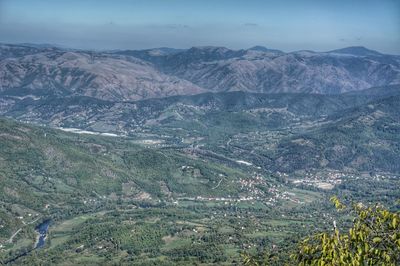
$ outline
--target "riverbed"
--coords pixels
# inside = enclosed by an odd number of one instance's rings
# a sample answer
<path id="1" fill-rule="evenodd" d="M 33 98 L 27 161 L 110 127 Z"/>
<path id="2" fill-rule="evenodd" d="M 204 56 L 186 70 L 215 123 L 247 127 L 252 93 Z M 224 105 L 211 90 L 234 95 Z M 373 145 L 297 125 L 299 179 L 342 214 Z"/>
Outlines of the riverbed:
<path id="1" fill-rule="evenodd" d="M 46 238 L 47 238 L 48 231 L 51 221 L 50 219 L 44 221 L 35 228 L 36 231 L 38 232 L 39 236 L 34 248 L 37 249 L 44 247 Z"/>

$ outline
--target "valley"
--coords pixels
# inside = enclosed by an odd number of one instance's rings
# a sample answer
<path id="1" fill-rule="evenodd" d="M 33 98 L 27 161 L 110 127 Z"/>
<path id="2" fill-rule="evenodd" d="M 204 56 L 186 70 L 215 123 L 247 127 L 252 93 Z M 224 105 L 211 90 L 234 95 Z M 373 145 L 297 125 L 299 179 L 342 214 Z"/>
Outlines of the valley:
<path id="1" fill-rule="evenodd" d="M 17 260 L 22 264 L 34 261 L 62 264 L 66 261 L 79 264 L 104 263 L 112 258 L 120 263 L 142 265 L 154 263 L 164 265 L 185 265 L 190 261 L 199 261 L 206 264 L 230 265 L 240 261 L 240 250 L 256 251 L 262 247 L 275 248 L 282 260 L 295 244 L 294 239 L 312 232 L 329 228 L 333 220 L 340 219 L 328 200 L 331 195 L 340 195 L 349 201 L 374 199 L 394 207 L 394 201 L 398 197 L 400 182 L 396 165 L 388 165 L 384 162 L 398 161 L 397 143 L 400 130 L 397 89 L 390 96 L 352 97 L 350 106 L 340 107 L 334 101 L 343 102 L 346 97 L 287 95 L 244 95 L 253 99 L 269 99 L 254 108 L 252 103 L 243 107 L 241 93 L 192 96 L 184 99 L 192 104 L 166 98 L 167 105 L 153 104 L 153 99 L 143 102 L 118 104 L 123 111 L 126 105 L 147 105 L 137 110 L 149 110 L 144 115 L 129 111 L 136 122 L 130 131 L 117 125 L 129 120 L 124 113 L 124 119 L 112 119 L 113 126 L 102 127 L 108 131 L 95 131 L 100 127 L 82 126 L 82 115 L 72 115 L 81 121 L 56 122 L 36 113 L 37 121 L 31 120 L 29 124 L 5 119 L 1 120 L 1 147 L 2 217 L 2 260 L 6 261 L 31 248 L 35 241 L 34 226 L 47 218 L 53 220 L 44 249 L 35 251 Z M 351 151 L 353 164 L 345 151 L 347 134 L 353 134 L 350 128 L 372 125 L 370 135 L 357 138 L 358 148 Z M 321 114 L 305 113 L 294 104 L 285 109 L 273 102 L 285 98 L 300 105 L 314 97 L 318 98 Z M 374 150 L 373 172 L 368 164 L 358 162 L 371 144 L 381 146 L 386 157 L 379 161 L 379 149 Z M 347 131 L 333 130 L 342 134 L 320 139 L 325 128 L 346 127 Z M 214 102 L 234 98 L 234 94 L 240 95 L 239 101 L 224 108 Z M 10 242 L 6 241 L 14 232 L 19 232 Z M 336 113 L 345 111 L 346 115 L 337 118 Z M 46 124 L 55 129 L 31 124 Z M 158 106 L 153 112 L 151 106 Z M 81 109 L 88 110 L 84 104 Z"/>
<path id="2" fill-rule="evenodd" d="M 289 53 L 257 47 L 245 50 L 233 50 L 217 47 L 195 47 L 185 50 L 96 51 L 68 50 L 55 47 L 36 47 L 3 44 L 0 48 L 0 264 L 36 265 L 239 265 L 242 252 L 257 254 L 267 250 L 276 256 L 276 265 L 287 263 L 299 240 L 311 234 L 332 229 L 333 222 L 348 227 L 352 217 L 339 215 L 328 199 L 336 195 L 348 204 L 355 202 L 380 203 L 394 211 L 399 211 L 400 183 L 400 112 L 399 57 L 357 47 L 321 53 L 300 51 Z M 38 226 L 44 224 L 48 232 L 38 238 Z"/>

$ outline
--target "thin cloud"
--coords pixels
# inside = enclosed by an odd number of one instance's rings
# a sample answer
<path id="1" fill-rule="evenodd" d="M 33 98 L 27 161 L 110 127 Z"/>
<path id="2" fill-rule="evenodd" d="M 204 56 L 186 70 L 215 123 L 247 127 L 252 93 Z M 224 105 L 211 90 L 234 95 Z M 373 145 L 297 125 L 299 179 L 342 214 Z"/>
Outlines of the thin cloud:
<path id="1" fill-rule="evenodd" d="M 256 23 L 244 23 L 243 26 L 248 27 L 257 27 L 260 26 Z"/>

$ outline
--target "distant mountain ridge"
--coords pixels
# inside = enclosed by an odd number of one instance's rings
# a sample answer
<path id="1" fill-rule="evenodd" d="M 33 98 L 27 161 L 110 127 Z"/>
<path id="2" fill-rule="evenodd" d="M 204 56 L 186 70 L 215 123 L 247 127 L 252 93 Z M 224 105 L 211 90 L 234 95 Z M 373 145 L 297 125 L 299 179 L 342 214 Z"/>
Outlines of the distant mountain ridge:
<path id="1" fill-rule="evenodd" d="M 23 54 L 26 49 L 21 47 L 17 57 L 8 56 L 0 61 L 0 93 L 4 95 L 34 95 L 42 97 L 51 96 L 68 96 L 75 95 L 88 96 L 108 100 L 130 100 L 159 97 L 182 94 L 193 94 L 205 92 L 205 90 L 187 81 L 161 73 L 149 63 L 136 58 L 102 53 L 78 51 L 67 51 L 56 49 L 47 49 L 43 51 L 31 48 Z"/>
<path id="2" fill-rule="evenodd" d="M 159 48 L 143 50 L 110 51 L 106 52 L 74 50 L 46 45 L 20 45 L 0 44 L 0 95 L 33 95 L 40 97 L 59 95 L 72 96 L 89 96 L 104 100 L 125 101 L 165 97 L 175 95 L 189 95 L 207 92 L 242 91 L 256 93 L 303 93 L 336 94 L 366 89 L 371 87 L 400 84 L 400 56 L 387 55 L 362 47 L 351 47 L 325 52 L 302 51 L 287 53 L 278 50 L 257 46 L 244 50 L 233 50 L 223 47 L 204 46 L 185 49 Z"/>
<path id="3" fill-rule="evenodd" d="M 327 53 L 332 53 L 347 54 L 357 56 L 380 56 L 384 54 L 378 52 L 374 50 L 371 50 L 361 46 L 353 46 L 351 47 L 343 48 L 330 51 Z"/>
<path id="4" fill-rule="evenodd" d="M 267 48 L 267 47 L 256 45 L 258 46 L 254 46 L 248 49 L 249 50 L 257 51 L 266 52 L 272 52 L 281 53 L 283 54 L 284 52 L 280 50 Z"/>

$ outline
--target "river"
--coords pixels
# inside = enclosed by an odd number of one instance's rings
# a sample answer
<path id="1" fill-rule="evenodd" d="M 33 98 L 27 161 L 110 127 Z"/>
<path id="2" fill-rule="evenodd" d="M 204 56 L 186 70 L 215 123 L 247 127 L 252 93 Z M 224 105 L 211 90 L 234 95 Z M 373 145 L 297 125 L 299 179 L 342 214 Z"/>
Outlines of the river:
<path id="1" fill-rule="evenodd" d="M 36 249 L 42 248 L 45 244 L 45 241 L 47 237 L 48 231 L 51 221 L 50 219 L 43 221 L 42 223 L 38 225 L 35 229 L 39 234 L 39 238 L 35 246 L 35 250 Z"/>
<path id="2" fill-rule="evenodd" d="M 14 262 L 18 259 L 29 254 L 31 252 L 36 249 L 40 249 L 40 248 L 44 247 L 46 239 L 48 234 L 48 230 L 50 226 L 51 222 L 51 220 L 49 219 L 47 219 L 37 226 L 35 228 L 36 231 L 39 235 L 37 241 L 32 249 L 25 252 L 5 262 L 5 264 L 10 264 Z"/>

